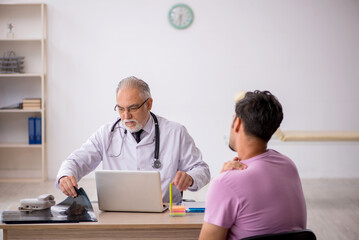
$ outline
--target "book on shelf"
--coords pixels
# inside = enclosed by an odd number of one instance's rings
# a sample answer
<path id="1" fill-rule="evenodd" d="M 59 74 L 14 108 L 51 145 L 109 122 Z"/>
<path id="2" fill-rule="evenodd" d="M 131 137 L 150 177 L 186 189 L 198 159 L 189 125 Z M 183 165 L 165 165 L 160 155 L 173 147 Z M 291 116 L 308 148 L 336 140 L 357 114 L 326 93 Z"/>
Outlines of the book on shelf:
<path id="1" fill-rule="evenodd" d="M 34 110 L 41 109 L 41 99 L 39 98 L 26 98 L 28 99 L 23 99 L 22 108 L 25 110 Z"/>
<path id="2" fill-rule="evenodd" d="M 23 98 L 23 103 L 41 103 L 41 98 L 25 98 L 24 100 Z"/>
<path id="3" fill-rule="evenodd" d="M 23 105 L 23 110 L 36 110 L 41 109 L 41 105 Z"/>

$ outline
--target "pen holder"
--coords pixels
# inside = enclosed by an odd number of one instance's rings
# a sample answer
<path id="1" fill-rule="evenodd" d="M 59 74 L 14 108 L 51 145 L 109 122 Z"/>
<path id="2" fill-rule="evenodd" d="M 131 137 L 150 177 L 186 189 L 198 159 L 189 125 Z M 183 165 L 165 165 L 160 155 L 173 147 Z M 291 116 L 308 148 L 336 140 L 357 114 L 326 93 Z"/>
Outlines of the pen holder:
<path id="1" fill-rule="evenodd" d="M 178 216 L 184 216 L 186 215 L 186 211 L 185 206 L 179 205 L 175 206 L 171 206 L 173 207 L 168 210 L 170 211 L 169 215 L 173 217 Z"/>

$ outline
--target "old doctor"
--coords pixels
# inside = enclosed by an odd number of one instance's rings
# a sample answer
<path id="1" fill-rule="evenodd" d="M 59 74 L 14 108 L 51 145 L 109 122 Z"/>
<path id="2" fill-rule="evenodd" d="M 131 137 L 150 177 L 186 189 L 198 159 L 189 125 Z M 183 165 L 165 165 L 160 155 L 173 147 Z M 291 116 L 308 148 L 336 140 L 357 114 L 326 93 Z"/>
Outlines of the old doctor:
<path id="1" fill-rule="evenodd" d="M 184 126 L 161 117 L 150 112 L 153 102 L 149 87 L 144 81 L 134 77 L 129 77 L 122 80 L 118 85 L 116 92 L 116 103 L 115 110 L 119 112 L 120 117 L 117 121 L 103 125 L 77 150 L 72 153 L 62 164 L 58 173 L 56 183 L 63 193 L 69 196 L 75 197 L 76 193 L 73 186 L 78 187 L 78 181 L 93 170 L 102 162 L 105 170 L 126 170 L 159 171 L 161 176 L 163 201 L 169 202 L 169 185 L 172 181 L 174 186 L 173 193 L 173 201 L 181 201 L 181 191 L 187 190 L 196 191 L 206 185 L 210 180 L 209 166 L 202 160 L 202 155 Z"/>

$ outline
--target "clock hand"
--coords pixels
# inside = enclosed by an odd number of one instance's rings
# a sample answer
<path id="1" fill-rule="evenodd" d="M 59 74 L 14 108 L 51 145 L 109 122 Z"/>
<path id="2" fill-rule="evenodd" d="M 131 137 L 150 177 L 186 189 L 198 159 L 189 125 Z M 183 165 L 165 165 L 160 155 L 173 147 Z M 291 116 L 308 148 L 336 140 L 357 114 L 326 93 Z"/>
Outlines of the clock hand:
<path id="1" fill-rule="evenodd" d="M 182 15 L 183 14 L 179 15 L 179 24 L 182 25 Z"/>

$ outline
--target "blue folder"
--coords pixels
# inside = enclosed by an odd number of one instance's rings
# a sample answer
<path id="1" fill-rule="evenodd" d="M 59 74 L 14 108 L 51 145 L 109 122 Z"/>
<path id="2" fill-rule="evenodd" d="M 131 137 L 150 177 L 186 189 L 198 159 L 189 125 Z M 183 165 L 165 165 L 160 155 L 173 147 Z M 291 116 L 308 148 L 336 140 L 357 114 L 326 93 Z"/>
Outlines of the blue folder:
<path id="1" fill-rule="evenodd" d="M 29 118 L 28 119 L 28 126 L 29 140 L 29 144 L 35 144 L 35 118 L 31 117 Z"/>
<path id="2" fill-rule="evenodd" d="M 41 118 L 35 118 L 35 144 L 41 144 L 42 142 L 42 134 L 40 133 L 42 133 L 41 129 L 42 131 L 41 126 Z"/>

